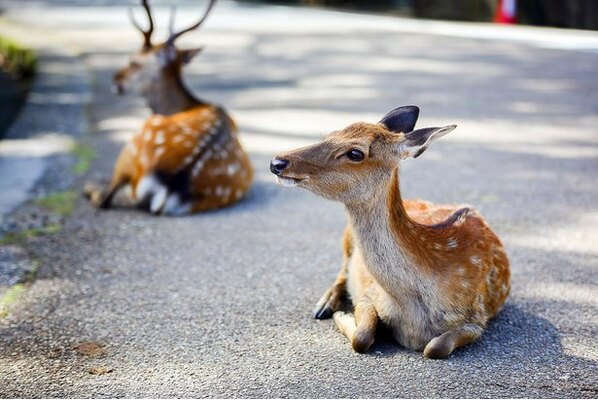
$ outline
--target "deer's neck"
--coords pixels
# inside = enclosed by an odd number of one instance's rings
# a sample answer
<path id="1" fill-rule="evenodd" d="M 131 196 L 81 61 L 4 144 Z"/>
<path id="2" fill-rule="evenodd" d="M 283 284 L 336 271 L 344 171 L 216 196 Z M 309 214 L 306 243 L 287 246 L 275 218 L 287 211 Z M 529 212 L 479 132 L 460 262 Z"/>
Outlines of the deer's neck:
<path id="1" fill-rule="evenodd" d="M 408 291 L 422 291 L 429 285 L 433 272 L 432 268 L 433 262 L 438 256 L 431 245 L 436 239 L 432 228 L 415 222 L 408 215 L 403 204 L 399 187 L 398 172 L 396 168 L 383 186 L 371 201 L 357 204 L 346 204 L 349 219 L 369 271 L 383 288 L 390 294 Z M 426 242 L 431 246 L 423 246 Z"/>
<path id="2" fill-rule="evenodd" d="M 205 103 L 193 95 L 185 85 L 180 75 L 176 73 L 165 73 L 153 82 L 150 89 L 146 95 L 146 99 L 149 106 L 154 114 L 170 115 L 193 108 L 194 107 Z"/>

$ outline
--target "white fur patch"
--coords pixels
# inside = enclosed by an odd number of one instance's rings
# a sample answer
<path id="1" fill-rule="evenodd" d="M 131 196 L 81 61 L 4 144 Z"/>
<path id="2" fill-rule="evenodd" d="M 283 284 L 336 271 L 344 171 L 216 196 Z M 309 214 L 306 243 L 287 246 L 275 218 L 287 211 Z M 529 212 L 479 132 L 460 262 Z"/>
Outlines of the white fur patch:
<path id="1" fill-rule="evenodd" d="M 176 216 L 180 215 L 184 215 L 189 213 L 191 209 L 191 203 L 187 202 L 181 202 L 180 196 L 176 193 L 171 193 L 167 198 L 163 210 L 164 214 Z"/>
<path id="2" fill-rule="evenodd" d="M 154 193 L 150 205 L 150 211 L 153 213 L 159 213 L 163 208 L 167 198 L 168 192 L 166 187 L 159 185 L 158 189 Z"/>
<path id="3" fill-rule="evenodd" d="M 451 248 L 455 248 L 459 245 L 458 244 L 457 240 L 450 238 L 447 242 L 448 247 Z"/>
<path id="4" fill-rule="evenodd" d="M 295 180 L 290 178 L 276 177 L 277 183 L 285 187 L 296 187 L 298 184 L 299 183 Z"/>
<path id="5" fill-rule="evenodd" d="M 136 198 L 140 201 L 142 201 L 147 198 L 154 193 L 161 187 L 163 187 L 159 181 L 152 175 L 150 175 L 142 178 L 137 185 L 135 190 L 136 194 Z"/>

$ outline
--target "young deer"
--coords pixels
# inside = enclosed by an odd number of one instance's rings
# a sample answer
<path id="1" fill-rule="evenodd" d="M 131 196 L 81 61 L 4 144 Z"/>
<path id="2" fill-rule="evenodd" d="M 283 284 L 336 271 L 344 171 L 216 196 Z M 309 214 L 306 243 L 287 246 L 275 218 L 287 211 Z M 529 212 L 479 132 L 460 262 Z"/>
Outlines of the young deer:
<path id="1" fill-rule="evenodd" d="M 432 358 L 447 358 L 455 348 L 466 345 L 480 337 L 489 319 L 496 315 L 504 303 L 510 291 L 509 261 L 502 244 L 480 215 L 473 208 L 433 204 L 419 200 L 402 200 L 399 185 L 399 161 L 410 157 L 417 158 L 434 141 L 455 129 L 456 125 L 413 130 L 420 111 L 416 106 L 404 106 L 391 111 L 377 124 L 360 122 L 330 134 L 323 142 L 276 156 L 269 166 L 281 185 L 302 187 L 323 197 L 345 203 L 349 221 L 344 236 L 344 262 L 335 282 L 318 303 L 315 310 L 315 318 L 322 319 L 332 316 L 339 330 L 350 340 L 355 351 L 364 352 L 373 344 L 378 320 L 391 328 L 394 337 L 401 345 L 414 350 L 423 350 L 425 356 Z M 354 307 L 354 315 L 337 310 L 346 293 Z"/>
<path id="2" fill-rule="evenodd" d="M 253 173 L 249 159 L 238 140 L 236 125 L 224 109 L 196 98 L 185 86 L 181 76 L 183 68 L 202 48 L 181 50 L 175 47 L 175 41 L 184 34 L 198 28 L 206 18 L 216 0 L 211 0 L 202 18 L 190 27 L 178 32 L 173 31 L 173 12 L 170 25 L 170 35 L 165 42 L 155 45 L 150 42 L 154 27 L 152 15 L 147 0 L 142 0 L 149 22 L 148 31 L 142 30 L 130 14 L 133 23 L 143 34 L 144 42 L 140 51 L 134 55 L 129 65 L 116 73 L 114 77 L 115 85 L 120 94 L 130 90 L 138 93 L 145 98 L 154 115 L 146 121 L 141 131 L 125 145 L 116 163 L 112 180 L 106 189 L 99 189 L 89 184 L 84 191 L 98 208 L 109 208 L 116 193 L 126 188 L 126 194 L 134 204 L 148 204 L 151 212 L 157 214 L 180 215 L 227 206 L 239 201 L 250 188 Z"/>

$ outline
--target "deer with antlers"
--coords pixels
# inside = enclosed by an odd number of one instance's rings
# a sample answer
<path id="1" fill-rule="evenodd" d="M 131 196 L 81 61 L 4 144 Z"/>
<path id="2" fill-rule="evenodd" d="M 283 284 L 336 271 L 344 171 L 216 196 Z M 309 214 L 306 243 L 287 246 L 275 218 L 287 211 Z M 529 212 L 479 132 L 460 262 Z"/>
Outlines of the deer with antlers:
<path id="1" fill-rule="evenodd" d="M 509 262 L 503 245 L 478 212 L 472 208 L 433 204 L 419 200 L 402 200 L 399 185 L 399 160 L 421 155 L 431 143 L 453 130 L 455 126 L 413 130 L 420 112 L 416 106 L 404 106 L 391 111 L 377 124 L 359 122 L 329 135 L 323 142 L 276 156 L 269 167 L 282 185 L 304 188 L 326 198 L 344 203 L 349 221 L 344 236 L 344 262 L 335 282 L 317 304 L 314 315 L 317 320 L 332 317 L 338 328 L 351 341 L 354 351 L 365 352 L 373 344 L 377 325 L 381 321 L 392 330 L 394 338 L 404 347 L 423 351 L 425 356 L 432 358 L 446 358 L 457 348 L 473 341 L 481 336 L 489 319 L 497 314 L 505 302 L 510 290 Z M 350 297 L 355 313 L 347 313 L 338 310 L 344 295 Z"/>
<path id="2" fill-rule="evenodd" d="M 117 160 L 111 182 L 104 189 L 93 185 L 87 185 L 84 191 L 94 205 L 100 208 L 110 208 L 117 192 L 124 192 L 130 203 L 149 206 L 149 210 L 154 214 L 183 215 L 222 207 L 236 203 L 245 195 L 251 185 L 253 173 L 249 158 L 238 141 L 236 124 L 222 107 L 200 100 L 189 91 L 183 82 L 181 69 L 202 49 L 178 49 L 174 42 L 183 35 L 200 27 L 217 0 L 211 0 L 203 16 L 194 24 L 178 32 L 174 31 L 174 8 L 171 16 L 169 37 L 164 43 L 152 44 L 154 24 L 150 7 L 147 0 L 141 0 L 150 24 L 147 30 L 142 29 L 130 13 L 131 22 L 143 35 L 144 41 L 140 51 L 133 56 L 129 64 L 114 75 L 114 83 L 119 94 L 131 91 L 138 93 L 144 98 L 154 114 L 145 123 L 142 129 L 126 143 Z"/>

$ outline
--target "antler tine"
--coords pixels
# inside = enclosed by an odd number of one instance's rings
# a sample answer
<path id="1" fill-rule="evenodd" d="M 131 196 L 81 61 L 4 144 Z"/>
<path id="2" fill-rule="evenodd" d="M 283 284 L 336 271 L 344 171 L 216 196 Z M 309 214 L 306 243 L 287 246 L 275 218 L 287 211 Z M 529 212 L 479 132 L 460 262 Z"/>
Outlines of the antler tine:
<path id="1" fill-rule="evenodd" d="M 171 32 L 170 36 L 167 41 L 167 43 L 172 44 L 176 41 L 175 40 L 184 34 L 188 32 L 196 29 L 204 22 L 217 0 L 210 0 L 210 2 L 203 16 L 196 23 L 189 27 L 183 30 L 176 33 Z"/>
<path id="2" fill-rule="evenodd" d="M 147 14 L 149 23 L 149 27 L 147 32 L 148 37 L 151 37 L 152 34 L 154 29 L 154 25 L 151 10 L 147 0 L 142 0 L 142 4 Z"/>
<path id="3" fill-rule="evenodd" d="M 128 9 L 128 13 L 130 21 L 135 27 L 137 29 L 143 34 L 144 38 L 144 47 L 151 47 L 151 38 L 154 28 L 153 20 L 150 8 L 147 0 L 142 0 L 142 5 L 146 11 L 148 17 L 149 23 L 149 27 L 147 31 L 142 28 L 136 20 L 134 16 L 133 12 L 131 8 Z"/>
<path id="4" fill-rule="evenodd" d="M 169 24 L 169 37 L 173 35 L 175 33 L 174 30 L 175 21 L 176 11 L 176 6 L 172 6 L 171 8 Z"/>

